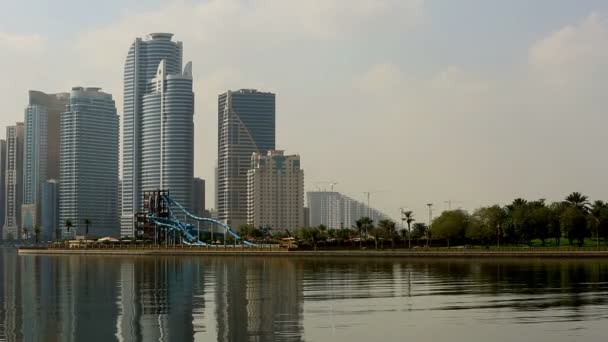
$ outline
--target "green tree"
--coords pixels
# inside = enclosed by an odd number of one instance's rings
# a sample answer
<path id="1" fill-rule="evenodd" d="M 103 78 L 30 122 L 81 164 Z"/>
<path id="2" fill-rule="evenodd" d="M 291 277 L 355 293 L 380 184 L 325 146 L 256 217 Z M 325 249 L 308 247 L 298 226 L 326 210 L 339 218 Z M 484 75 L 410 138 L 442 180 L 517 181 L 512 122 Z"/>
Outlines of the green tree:
<path id="1" fill-rule="evenodd" d="M 358 230 L 359 230 L 359 236 L 360 240 L 364 239 L 363 238 L 363 232 L 366 232 L 364 233 L 366 240 L 370 230 L 374 227 L 372 218 L 366 217 L 361 217 L 360 219 L 356 221 L 356 225 Z M 362 242 L 360 241 L 360 248 Z"/>
<path id="2" fill-rule="evenodd" d="M 406 211 L 402 213 L 404 214 L 403 215 L 402 219 L 406 222 L 408 229 L 408 235 L 407 233 L 408 241 L 408 248 L 412 249 L 411 248 L 411 224 L 415 221 L 414 216 L 412 211 Z"/>
<path id="3" fill-rule="evenodd" d="M 549 212 L 548 226 L 549 236 L 554 239 L 557 246 L 561 245 L 562 230 L 561 225 L 561 217 L 565 208 L 566 208 L 563 202 L 555 202 L 548 206 Z"/>
<path id="4" fill-rule="evenodd" d="M 68 233 L 68 236 L 70 232 L 72 227 L 73 227 L 73 224 L 71 220 L 70 219 L 66 219 L 68 220 L 65 220 L 65 226 Z"/>
<path id="5" fill-rule="evenodd" d="M 600 200 L 595 200 L 590 208 L 590 212 L 591 222 L 590 226 L 594 228 L 594 231 L 596 239 L 596 244 L 599 248 L 599 238 L 602 237 L 604 238 L 608 232 L 608 204 Z"/>
<path id="6" fill-rule="evenodd" d="M 464 210 L 452 210 L 450 211 L 445 211 L 432 222 L 431 232 L 433 236 L 441 239 L 445 239 L 449 248 L 451 240 L 463 237 L 467 226 L 469 222 L 469 216 Z"/>
<path id="7" fill-rule="evenodd" d="M 312 245 L 314 250 L 317 250 L 317 245 L 318 243 L 321 239 L 323 235 L 321 230 L 317 227 L 305 227 L 299 229 L 296 234 L 297 234 L 298 238 Z"/>
<path id="8" fill-rule="evenodd" d="M 579 207 L 571 205 L 566 208 L 563 212 L 560 219 L 561 223 L 562 229 L 565 233 L 571 245 L 576 240 L 579 246 L 582 246 L 584 242 L 584 239 L 587 233 L 587 218 L 583 210 Z"/>
<path id="9" fill-rule="evenodd" d="M 88 218 L 84 220 L 85 228 L 85 240 L 87 239 L 89 232 L 89 228 L 92 223 L 92 221 Z"/>
<path id="10" fill-rule="evenodd" d="M 376 249 L 378 249 L 378 243 L 385 235 L 385 229 L 379 226 L 377 227 L 373 226 L 369 229 L 368 230 L 368 234 L 372 236 L 374 240 L 375 248 Z"/>
<path id="11" fill-rule="evenodd" d="M 338 229 L 336 233 L 336 234 L 338 241 L 344 242 L 345 241 L 351 238 L 353 232 L 352 230 L 348 228 L 343 228 L 345 229 Z"/>
<path id="12" fill-rule="evenodd" d="M 540 239 L 543 246 L 545 246 L 546 241 L 550 236 L 550 219 L 551 213 L 549 208 L 545 204 L 544 198 L 540 200 L 529 203 L 530 210 L 531 222 L 533 229 L 532 234 L 534 238 Z"/>
<path id="13" fill-rule="evenodd" d="M 518 227 L 518 223 L 520 225 L 523 214 L 528 203 L 527 200 L 521 198 L 517 198 L 510 204 L 505 207 L 506 214 L 506 218 L 503 230 L 504 236 L 506 240 L 512 243 L 521 241 L 522 237 L 521 235 L 522 227 Z"/>
<path id="14" fill-rule="evenodd" d="M 588 212 L 589 208 L 589 204 L 588 197 L 578 192 L 574 192 L 572 193 L 566 197 L 565 201 L 568 205 L 573 206 L 583 211 L 584 212 Z"/>
<path id="15" fill-rule="evenodd" d="M 496 238 L 497 245 L 500 245 L 500 241 L 502 237 L 502 228 L 506 224 L 507 215 L 506 210 L 497 205 L 492 205 L 494 206 L 478 208 L 471 217 L 471 225 L 466 233 L 467 238 L 479 241 L 488 245 L 495 236 Z"/>
<path id="16" fill-rule="evenodd" d="M 427 236 L 428 227 L 425 223 L 419 222 L 413 224 L 412 229 L 412 235 L 411 233 L 412 238 L 419 240 L 420 239 Z"/>
<path id="17" fill-rule="evenodd" d="M 35 239 L 36 243 L 39 243 L 40 241 L 40 236 L 41 230 L 39 225 L 35 225 L 34 228 Z"/>
<path id="18" fill-rule="evenodd" d="M 378 223 L 378 227 L 386 237 L 389 237 L 391 241 L 391 248 L 394 249 L 394 237 L 396 228 L 396 224 L 393 220 L 389 219 L 383 219 Z"/>
<path id="19" fill-rule="evenodd" d="M 263 230 L 255 227 L 255 226 L 249 224 L 245 224 L 240 226 L 239 225 L 238 233 L 241 237 L 247 240 L 256 240 L 263 239 L 264 235 L 264 234 Z"/>
<path id="20" fill-rule="evenodd" d="M 479 242 L 485 245 L 489 245 L 493 239 L 495 234 L 495 227 L 492 221 L 490 213 L 490 207 L 483 207 L 475 210 L 471 216 L 469 223 L 466 227 L 465 237 L 468 239 Z"/>

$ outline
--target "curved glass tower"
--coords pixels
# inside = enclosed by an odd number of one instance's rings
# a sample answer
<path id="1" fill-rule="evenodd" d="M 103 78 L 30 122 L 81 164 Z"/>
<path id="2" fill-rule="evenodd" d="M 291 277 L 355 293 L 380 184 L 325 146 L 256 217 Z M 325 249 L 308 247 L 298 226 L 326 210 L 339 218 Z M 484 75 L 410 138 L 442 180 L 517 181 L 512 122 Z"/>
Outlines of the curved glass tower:
<path id="1" fill-rule="evenodd" d="M 182 71 L 182 43 L 172 41 L 172 33 L 153 33 L 144 39 L 137 38 L 131 46 L 126 60 L 124 72 L 123 159 L 123 175 L 121 229 L 121 236 L 134 236 L 133 225 L 134 216 L 141 208 L 142 192 L 161 188 L 169 190 L 173 198 L 188 207 L 191 201 L 193 169 L 193 103 L 191 63 Z"/>

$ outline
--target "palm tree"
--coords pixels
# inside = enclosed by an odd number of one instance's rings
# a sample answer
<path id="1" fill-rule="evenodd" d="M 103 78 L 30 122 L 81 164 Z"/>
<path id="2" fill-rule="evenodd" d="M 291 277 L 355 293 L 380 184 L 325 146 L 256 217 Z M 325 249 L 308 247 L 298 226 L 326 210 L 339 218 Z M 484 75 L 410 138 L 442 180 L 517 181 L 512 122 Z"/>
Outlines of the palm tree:
<path id="1" fill-rule="evenodd" d="M 372 227 L 373 229 L 373 221 L 371 218 L 367 217 L 362 217 L 358 220 L 357 221 L 357 225 L 361 224 L 360 239 L 361 237 L 361 231 L 365 230 L 365 233 L 366 239 L 369 234 L 369 231 Z"/>
<path id="2" fill-rule="evenodd" d="M 591 216 L 593 219 L 596 230 L 596 244 L 598 248 L 599 246 L 599 236 L 600 220 L 602 217 L 603 211 L 607 208 L 608 204 L 600 200 L 595 200 L 591 206 L 590 211 Z"/>
<path id="3" fill-rule="evenodd" d="M 403 216 L 402 220 L 406 222 L 408 227 L 408 249 L 411 249 L 411 223 L 415 221 L 414 216 L 412 211 L 405 211 L 404 213 L 403 211 Z"/>
<path id="4" fill-rule="evenodd" d="M 358 235 L 359 241 L 360 249 L 362 249 L 362 236 L 363 224 L 361 220 L 360 219 L 356 221 L 356 225 L 352 228 L 354 228 L 358 231 Z"/>
<path id="5" fill-rule="evenodd" d="M 572 193 L 566 197 L 565 201 L 567 205 L 570 205 L 582 210 L 587 213 L 589 209 L 589 204 L 588 197 L 578 192 L 574 192 Z"/>
<path id="6" fill-rule="evenodd" d="M 65 224 L 66 229 L 68 233 L 69 236 L 70 231 L 73 226 L 73 224 L 71 220 L 70 219 L 66 219 Z"/>
<path id="7" fill-rule="evenodd" d="M 386 233 L 391 239 L 391 247 L 393 250 L 394 246 L 394 231 L 396 226 L 395 222 L 389 219 L 384 219 L 379 222 L 378 227 L 379 228 L 386 231 Z"/>
<path id="8" fill-rule="evenodd" d="M 39 243 L 40 241 L 40 236 L 41 230 L 39 226 L 40 225 L 35 225 L 34 227 L 35 239 L 36 243 Z"/>
<path id="9" fill-rule="evenodd" d="M 92 221 L 88 218 L 84 220 L 85 228 L 86 226 L 85 235 L 85 239 L 86 241 L 89 231 L 89 227 L 92 223 Z"/>

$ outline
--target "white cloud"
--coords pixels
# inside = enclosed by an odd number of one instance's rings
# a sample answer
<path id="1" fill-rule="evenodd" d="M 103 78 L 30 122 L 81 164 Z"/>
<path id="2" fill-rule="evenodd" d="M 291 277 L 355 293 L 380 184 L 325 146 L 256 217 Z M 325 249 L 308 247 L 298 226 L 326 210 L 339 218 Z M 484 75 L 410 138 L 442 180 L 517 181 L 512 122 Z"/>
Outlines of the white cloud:
<path id="1" fill-rule="evenodd" d="M 424 20 L 424 2 L 416 0 L 311 0 L 307 1 L 261 0 L 253 1 L 219 0 L 202 1 L 181 0 L 166 2 L 160 8 L 142 12 L 125 12 L 110 25 L 79 34 L 73 42 L 47 42 L 43 36 L 0 33 L 0 45 L 12 47 L 0 55 L 11 81 L 0 84 L 0 95 L 8 113 L 0 115 L 5 125 L 21 118 L 28 88 L 54 92 L 76 85 L 100 86 L 114 95 L 121 112 L 123 62 L 133 38 L 152 32 L 174 32 L 176 39 L 184 42 L 184 59 L 193 61 L 196 99 L 196 174 L 209 180 L 208 189 L 213 189 L 213 168 L 216 156 L 217 93 L 236 88 L 257 88 L 277 92 L 277 146 L 302 155 L 308 185 L 317 180 L 337 179 L 339 190 L 353 193 L 390 187 L 390 191 L 375 196 L 374 204 L 389 212 L 399 205 L 415 206 L 410 201 L 421 201 L 422 207 L 413 209 L 424 213 L 424 201 L 465 200 L 465 207 L 515 196 L 526 196 L 525 190 L 549 197 L 576 182 L 563 165 L 589 162 L 581 151 L 602 156 L 605 124 L 603 102 L 588 95 L 601 93 L 607 84 L 608 28 L 606 17 L 594 13 L 578 23 L 551 32 L 520 53 L 528 61 L 509 70 L 482 71 L 470 65 L 421 63 L 422 68 L 399 60 L 393 49 L 408 50 L 407 31 Z M 600 172 L 591 170 L 585 177 L 587 184 L 599 179 Z M 382 40 L 387 50 L 365 49 Z M 592 92 L 581 87 L 592 84 Z M 577 139 L 562 139 L 573 134 Z M 214 196 L 209 190 L 208 201 Z"/>
<path id="2" fill-rule="evenodd" d="M 529 51 L 529 63 L 534 76 L 550 84 L 560 86 L 567 86 L 575 82 L 582 82 L 600 79 L 596 73 L 600 72 L 605 75 L 608 64 L 608 19 L 604 14 L 592 13 L 581 22 L 575 25 L 568 25 L 554 32 L 533 44 Z"/>
<path id="3" fill-rule="evenodd" d="M 315 49 L 326 44 L 340 44 L 351 40 L 365 44 L 365 40 L 407 30 L 416 25 L 423 19 L 423 0 L 310 0 L 306 1 L 262 0 L 251 1 L 225 0 L 195 1 L 179 0 L 170 2 L 157 9 L 140 13 L 127 12 L 110 25 L 80 34 L 73 49 L 74 66 L 85 84 L 92 81 L 115 95 L 120 112 L 122 103 L 122 69 L 128 48 L 135 37 L 141 37 L 150 32 L 173 32 L 176 39 L 184 42 L 184 59 L 193 61 L 196 99 L 195 129 L 197 133 L 196 142 L 195 173 L 209 179 L 209 189 L 213 189 L 213 167 L 216 156 L 217 95 L 227 89 L 244 88 L 256 88 L 278 92 L 278 122 L 289 126 L 295 119 L 302 120 L 303 116 L 295 117 L 298 111 L 315 112 L 314 105 L 291 100 L 296 98 L 295 93 L 307 96 L 297 89 L 301 76 L 318 72 L 309 60 L 319 52 Z M 305 152 L 290 132 L 290 147 L 292 152 Z M 291 128 L 286 127 L 279 132 L 279 144 L 284 133 Z M 302 84 L 310 89 L 317 85 Z"/>
<path id="4" fill-rule="evenodd" d="M 41 36 L 37 34 L 21 34 L 5 32 L 0 31 L 0 45 L 3 49 L 3 54 L 17 53 L 22 52 L 31 52 L 42 49 L 46 40 Z"/>

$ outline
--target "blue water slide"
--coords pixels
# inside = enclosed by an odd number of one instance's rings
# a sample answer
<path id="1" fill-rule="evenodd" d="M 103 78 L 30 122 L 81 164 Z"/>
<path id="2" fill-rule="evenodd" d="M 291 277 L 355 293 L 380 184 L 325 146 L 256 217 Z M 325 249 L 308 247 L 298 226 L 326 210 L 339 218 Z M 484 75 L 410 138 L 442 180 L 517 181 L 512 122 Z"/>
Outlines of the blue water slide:
<path id="1" fill-rule="evenodd" d="M 163 195 L 162 197 L 169 205 L 169 207 L 174 206 L 176 207 L 183 213 L 188 217 L 196 221 L 203 222 L 208 222 L 222 227 L 225 231 L 236 239 L 241 240 L 244 245 L 251 246 L 255 246 L 255 244 L 240 237 L 231 227 L 224 223 L 220 221 L 209 218 L 205 218 L 196 216 L 189 212 L 180 204 L 167 196 Z M 184 224 L 174 215 L 172 210 L 170 208 L 171 217 L 171 221 L 175 222 L 175 224 L 179 226 L 181 231 L 187 232 L 187 228 L 181 227 L 186 224 Z M 195 237 L 194 240 L 198 241 Z"/>
<path id="2" fill-rule="evenodd" d="M 194 235 L 190 233 L 186 225 L 174 219 L 165 219 L 152 216 L 147 217 L 155 224 L 162 227 L 166 227 L 168 232 L 175 231 L 181 233 L 184 239 L 183 243 L 187 245 L 206 245 L 206 244 L 198 240 Z"/>

